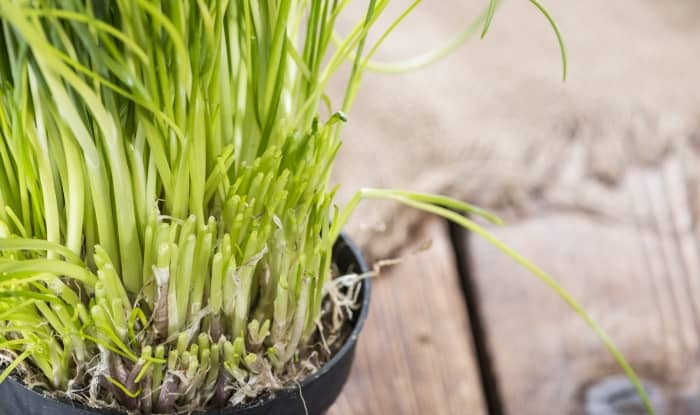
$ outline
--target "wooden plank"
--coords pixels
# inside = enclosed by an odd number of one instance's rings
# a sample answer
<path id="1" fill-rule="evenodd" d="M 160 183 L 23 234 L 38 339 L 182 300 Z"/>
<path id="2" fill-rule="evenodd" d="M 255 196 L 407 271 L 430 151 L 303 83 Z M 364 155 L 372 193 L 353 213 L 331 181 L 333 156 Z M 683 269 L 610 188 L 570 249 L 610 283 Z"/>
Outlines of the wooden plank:
<path id="1" fill-rule="evenodd" d="M 652 382 L 667 388 L 661 399 L 682 404 L 684 386 L 697 383 L 700 330 L 698 325 L 700 286 L 700 260 L 692 195 L 687 184 L 687 167 L 678 157 L 671 157 L 658 168 L 631 169 L 617 189 L 598 189 L 603 205 L 615 206 L 620 215 L 614 220 L 566 209 L 548 210 L 506 227 L 491 229 L 497 236 L 556 277 L 562 284 L 602 325 L 641 375 Z M 509 414 L 582 414 L 585 388 L 608 375 L 620 373 L 606 350 L 580 319 L 538 281 L 484 241 L 471 236 L 468 241 L 471 274 L 478 282 L 500 387 Z"/>
<path id="2" fill-rule="evenodd" d="M 473 361 L 469 338 L 469 329 L 453 256 L 445 225 L 440 221 L 431 219 L 425 228 L 425 233 L 416 239 L 417 244 L 431 238 L 432 246 L 428 251 L 405 257 L 402 263 L 383 272 L 382 276 L 374 280 L 370 314 L 366 325 L 360 336 L 355 364 L 349 381 L 339 399 L 329 413 L 333 415 L 388 414 L 416 415 L 421 414 L 484 414 L 476 368 Z"/>

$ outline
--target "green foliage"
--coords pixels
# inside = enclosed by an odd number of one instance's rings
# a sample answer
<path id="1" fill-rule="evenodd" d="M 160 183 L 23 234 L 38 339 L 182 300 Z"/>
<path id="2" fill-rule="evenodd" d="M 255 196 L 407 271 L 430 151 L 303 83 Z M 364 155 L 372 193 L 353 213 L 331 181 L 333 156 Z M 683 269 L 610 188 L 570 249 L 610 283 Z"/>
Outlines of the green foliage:
<path id="1" fill-rule="evenodd" d="M 389 0 L 369 0 L 365 17 L 340 39 L 333 29 L 350 0 L 253 1 L 249 0 L 7 0 L 0 2 L 0 347 L 13 361 L 0 376 L 1 381 L 21 364 L 53 389 L 97 403 L 118 401 L 124 407 L 146 413 L 193 409 L 223 403 L 263 372 L 285 373 L 315 333 L 331 265 L 331 247 L 355 206 L 363 197 L 392 199 L 453 219 L 476 230 L 481 228 L 445 209 L 449 208 L 496 218 L 472 206 L 445 198 L 404 192 L 364 190 L 341 212 L 333 206 L 334 191 L 328 188 L 330 172 L 340 145 L 340 127 L 353 103 L 363 71 L 377 65 L 370 60 L 380 44 L 419 2 L 414 2 L 371 47 L 366 48 L 366 36 L 389 4 Z M 349 60 L 352 65 L 340 111 L 335 113 L 325 90 L 333 76 Z M 407 65 L 388 65 L 389 72 L 422 65 L 443 57 L 466 39 L 473 27 L 441 49 Z M 488 27 L 498 2 L 494 0 L 476 22 Z M 561 42 L 558 30 L 544 8 L 532 0 L 551 22 Z M 320 119 L 323 106 L 331 109 Z"/>

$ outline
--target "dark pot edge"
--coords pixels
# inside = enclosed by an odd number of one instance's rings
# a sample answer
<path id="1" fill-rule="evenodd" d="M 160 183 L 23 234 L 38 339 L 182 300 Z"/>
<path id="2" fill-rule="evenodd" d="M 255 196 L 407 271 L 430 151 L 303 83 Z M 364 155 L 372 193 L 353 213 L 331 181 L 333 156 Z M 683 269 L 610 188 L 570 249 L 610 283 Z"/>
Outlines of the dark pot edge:
<path id="1" fill-rule="evenodd" d="M 299 389 L 304 389 L 309 385 L 318 381 L 331 370 L 350 353 L 353 353 L 360 333 L 368 316 L 371 294 L 371 282 L 369 277 L 362 280 L 362 299 L 360 307 L 360 313 L 356 318 L 353 329 L 342 347 L 335 353 L 331 359 L 312 375 L 297 385 L 292 385 L 276 391 L 260 400 L 240 407 L 240 410 L 243 411 L 265 405 L 269 401 L 275 399 L 276 394 L 293 393 L 298 393 Z M 359 266 L 360 273 L 366 273 L 369 269 L 366 262 L 359 248 L 345 232 L 342 231 L 334 247 L 334 251 L 344 247 L 348 249 L 352 256 Z M 198 415 L 209 415 L 216 414 L 215 410 L 209 410 L 209 411 L 196 413 Z"/>
<path id="2" fill-rule="evenodd" d="M 369 278 L 362 279 L 362 301 L 360 307 L 360 313 L 357 317 L 354 327 L 347 340 L 334 356 L 327 362 L 316 372 L 301 383 L 302 387 L 307 384 L 311 383 L 325 374 L 352 349 L 355 347 L 359 334 L 363 328 L 369 312 L 369 306 L 371 294 L 371 283 Z M 351 239 L 343 232 L 338 240 L 344 243 L 358 263 L 360 268 L 361 274 L 367 272 L 368 268 L 364 258 L 359 249 Z M 285 389 L 295 389 L 298 387 L 294 386 Z"/>
<path id="3" fill-rule="evenodd" d="M 354 353 L 357 340 L 368 316 L 371 294 L 371 280 L 365 277 L 362 281 L 362 297 L 359 315 L 355 318 L 354 326 L 348 338 L 341 348 L 320 369 L 297 385 L 289 386 L 273 392 L 257 401 L 235 408 L 243 412 L 265 405 L 279 394 L 294 393 L 303 388 L 318 381 L 331 370 L 350 353 Z M 80 409 L 98 414 L 121 414 L 109 408 L 100 409 L 86 406 L 74 401 L 64 400 L 57 400 L 33 389 L 28 388 L 22 383 L 10 376 L 4 381 L 12 383 L 37 396 L 37 398 L 57 401 L 69 407 Z M 334 251 L 342 249 L 344 245 L 349 251 L 353 259 L 359 266 L 360 273 L 368 272 L 368 267 L 363 255 L 357 246 L 348 236 L 345 232 L 341 233 L 334 246 Z M 228 407 L 203 411 L 195 412 L 196 415 L 214 415 L 223 410 L 234 410 L 234 407 Z M 186 412 L 180 412 L 172 415 L 188 414 Z"/>

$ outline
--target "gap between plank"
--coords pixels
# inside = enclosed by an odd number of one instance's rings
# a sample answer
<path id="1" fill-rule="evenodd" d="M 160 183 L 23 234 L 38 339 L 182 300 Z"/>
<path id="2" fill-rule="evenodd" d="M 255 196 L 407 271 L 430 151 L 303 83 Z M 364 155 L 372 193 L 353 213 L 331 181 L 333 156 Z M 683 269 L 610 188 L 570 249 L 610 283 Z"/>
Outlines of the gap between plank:
<path id="1" fill-rule="evenodd" d="M 457 273 L 459 277 L 459 281 L 462 292 L 470 328 L 472 349 L 478 367 L 481 389 L 488 415 L 506 415 L 498 380 L 494 368 L 487 331 L 482 314 L 481 301 L 477 284 L 472 275 L 470 266 L 471 262 L 467 245 L 468 232 L 458 225 L 446 220 L 448 226 L 450 243 L 453 251 Z"/>

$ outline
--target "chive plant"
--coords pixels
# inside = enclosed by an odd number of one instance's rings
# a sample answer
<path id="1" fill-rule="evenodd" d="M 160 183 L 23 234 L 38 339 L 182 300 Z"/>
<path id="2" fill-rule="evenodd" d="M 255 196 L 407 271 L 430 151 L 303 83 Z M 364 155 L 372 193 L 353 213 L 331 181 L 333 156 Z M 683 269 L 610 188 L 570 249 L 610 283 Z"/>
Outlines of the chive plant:
<path id="1" fill-rule="evenodd" d="M 6 363 L 0 381 L 18 369 L 24 381 L 96 406 L 116 406 L 144 413 L 165 413 L 236 403 L 299 377 L 305 351 L 312 350 L 332 268 L 331 249 L 355 206 L 364 198 L 392 199 L 453 220 L 480 233 L 548 283 L 574 306 L 617 353 L 600 329 L 552 279 L 455 210 L 498 219 L 470 205 L 442 197 L 392 190 L 362 189 L 343 210 L 335 207 L 328 177 L 341 144 L 340 128 L 355 98 L 363 71 L 374 64 L 371 59 L 381 42 L 421 0 L 415 1 L 370 48 L 366 38 L 390 0 L 370 0 L 365 16 L 342 38 L 333 29 L 350 0 L 273 1 L 231 0 L 164 1 L 160 0 L 3 0 L 0 4 L 0 346 Z M 334 107 L 325 92 L 330 79 L 348 61 L 351 69 L 341 106 Z M 437 52 L 407 66 L 419 66 L 440 57 L 460 43 L 464 35 Z M 492 0 L 478 21 L 487 29 L 498 2 Z M 614 355 L 636 382 L 632 370 L 618 354 Z M 550 16 L 537 1 L 532 0 L 556 28 Z"/>

